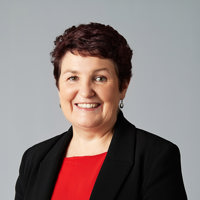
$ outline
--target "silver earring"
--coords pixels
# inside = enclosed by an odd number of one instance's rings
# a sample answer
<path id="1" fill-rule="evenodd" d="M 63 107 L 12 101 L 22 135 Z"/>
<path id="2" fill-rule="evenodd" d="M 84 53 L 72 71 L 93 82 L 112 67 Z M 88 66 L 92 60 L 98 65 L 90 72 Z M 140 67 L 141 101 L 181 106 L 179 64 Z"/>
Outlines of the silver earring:
<path id="1" fill-rule="evenodd" d="M 124 106 L 123 100 L 120 100 L 120 108 L 122 109 Z"/>

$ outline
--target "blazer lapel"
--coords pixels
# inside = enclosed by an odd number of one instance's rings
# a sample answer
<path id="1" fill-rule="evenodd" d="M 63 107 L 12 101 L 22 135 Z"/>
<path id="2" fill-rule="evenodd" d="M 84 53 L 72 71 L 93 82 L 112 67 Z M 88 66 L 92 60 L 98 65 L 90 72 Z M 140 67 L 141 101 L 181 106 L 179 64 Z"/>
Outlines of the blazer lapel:
<path id="1" fill-rule="evenodd" d="M 130 170 L 134 163 L 135 135 L 135 127 L 126 120 L 123 116 L 122 112 L 120 111 L 117 122 L 115 126 L 114 133 L 108 152 L 104 162 L 98 176 L 91 195 L 90 200 L 113 200 L 119 191 L 122 184 L 128 175 Z"/>
<path id="2" fill-rule="evenodd" d="M 52 148 L 50 151 L 41 163 L 39 169 L 39 170 L 36 181 L 34 190 L 33 199 L 42 200 L 47 200 L 51 199 L 51 196 L 54 189 L 55 183 L 63 161 L 64 157 L 65 157 L 66 149 L 72 137 L 72 128 L 70 128 L 68 132 L 63 135 Z"/>

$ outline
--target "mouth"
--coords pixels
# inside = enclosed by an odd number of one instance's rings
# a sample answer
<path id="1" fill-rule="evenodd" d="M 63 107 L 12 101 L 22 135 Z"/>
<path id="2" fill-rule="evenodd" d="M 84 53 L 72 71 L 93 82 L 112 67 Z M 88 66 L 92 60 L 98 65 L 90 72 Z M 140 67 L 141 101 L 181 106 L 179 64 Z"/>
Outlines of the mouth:
<path id="1" fill-rule="evenodd" d="M 98 103 L 76 103 L 75 105 L 80 108 L 87 109 L 92 109 L 97 108 L 102 104 Z"/>

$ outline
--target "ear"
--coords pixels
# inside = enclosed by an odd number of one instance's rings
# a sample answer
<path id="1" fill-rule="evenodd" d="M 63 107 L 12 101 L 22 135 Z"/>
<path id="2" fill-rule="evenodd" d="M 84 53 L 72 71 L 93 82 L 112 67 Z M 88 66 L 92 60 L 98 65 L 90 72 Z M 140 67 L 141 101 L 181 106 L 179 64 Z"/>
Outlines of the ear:
<path id="1" fill-rule="evenodd" d="M 125 97 L 129 84 L 130 80 L 128 80 L 123 83 L 123 87 L 121 93 L 120 98 L 122 101 Z"/>

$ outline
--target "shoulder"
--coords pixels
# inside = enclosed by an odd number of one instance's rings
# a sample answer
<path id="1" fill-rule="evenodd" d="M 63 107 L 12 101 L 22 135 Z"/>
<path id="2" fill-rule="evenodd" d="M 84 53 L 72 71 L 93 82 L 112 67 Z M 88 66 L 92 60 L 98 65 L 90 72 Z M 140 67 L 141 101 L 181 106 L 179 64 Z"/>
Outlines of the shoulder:
<path id="1" fill-rule="evenodd" d="M 36 153 L 39 151 L 39 152 L 43 151 L 42 152 L 47 150 L 53 146 L 51 145 L 53 145 L 66 133 L 62 133 L 62 134 L 57 135 L 53 137 L 40 142 L 36 144 L 35 144 L 29 148 L 27 149 L 25 153 L 29 154 Z"/>
<path id="2" fill-rule="evenodd" d="M 175 144 L 170 141 L 152 133 L 139 129 L 137 129 L 136 134 L 137 141 L 136 143 L 136 147 L 138 151 L 138 156 L 143 157 L 144 161 L 148 167 L 154 167 L 158 170 L 164 167 L 170 166 L 170 164 L 178 167 L 180 164 L 180 153 L 179 149 L 176 144 Z"/>
<path id="3" fill-rule="evenodd" d="M 165 152 L 179 152 L 178 146 L 168 140 L 148 131 L 138 128 L 130 122 L 124 117 L 122 112 L 120 112 L 118 116 L 118 122 L 117 120 L 118 127 L 116 128 L 120 131 L 121 139 L 124 138 L 127 142 L 127 140 L 132 143 L 134 149 L 137 154 L 143 154 L 141 155 L 148 154 L 157 155 L 161 154 Z"/>
<path id="4" fill-rule="evenodd" d="M 172 149 L 174 150 L 178 150 L 178 149 L 177 145 L 168 140 L 157 135 L 153 133 L 137 128 L 136 129 L 136 138 L 137 144 L 141 149 L 145 149 L 149 151 L 151 149 L 155 151 L 161 152 L 159 151 L 163 150 L 168 150 Z"/>
<path id="5" fill-rule="evenodd" d="M 27 163 L 25 164 L 32 163 L 37 163 L 44 159 L 44 158 L 59 141 L 63 139 L 61 138 L 65 138 L 68 133 L 67 132 L 63 132 L 65 133 L 60 134 L 48 139 L 38 143 L 32 146 L 25 151 L 22 158 L 22 163 L 25 162 Z"/>
<path id="6" fill-rule="evenodd" d="M 136 139 L 135 154 L 136 162 L 141 164 L 142 163 L 143 172 L 145 176 L 147 179 L 145 180 L 154 180 L 155 177 L 163 176 L 164 173 L 172 175 L 177 174 L 180 181 L 181 179 L 181 162 L 180 153 L 179 149 L 176 144 L 175 144 L 170 141 L 152 133 L 136 128 Z M 173 180 L 178 180 L 173 177 L 169 177 L 167 177 L 172 179 Z"/>
<path id="7" fill-rule="evenodd" d="M 121 113 L 119 117 L 120 121 L 120 130 L 127 139 L 128 140 L 132 140 L 135 142 L 132 142 L 135 153 L 137 157 L 143 159 L 146 161 L 158 160 L 164 158 L 170 158 L 168 157 L 179 159 L 180 155 L 179 149 L 176 144 L 168 140 L 148 131 L 136 127 L 131 123 L 130 123 Z"/>
<path id="8" fill-rule="evenodd" d="M 136 127 L 131 123 L 123 116 L 122 112 L 120 112 L 118 116 L 118 120 L 117 123 L 118 125 L 117 130 L 119 130 L 120 134 L 118 134 L 119 138 L 117 139 L 123 148 L 130 146 L 129 151 L 133 151 L 134 153 L 133 160 L 134 158 L 137 163 L 139 163 L 148 167 L 154 163 L 159 162 L 160 164 L 158 165 L 166 164 L 170 160 L 174 162 L 180 162 L 180 153 L 178 147 L 173 143 L 168 140 L 161 137 L 155 134 L 141 129 Z"/>

